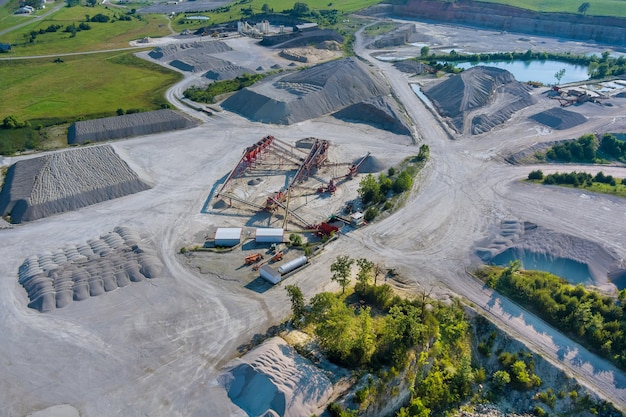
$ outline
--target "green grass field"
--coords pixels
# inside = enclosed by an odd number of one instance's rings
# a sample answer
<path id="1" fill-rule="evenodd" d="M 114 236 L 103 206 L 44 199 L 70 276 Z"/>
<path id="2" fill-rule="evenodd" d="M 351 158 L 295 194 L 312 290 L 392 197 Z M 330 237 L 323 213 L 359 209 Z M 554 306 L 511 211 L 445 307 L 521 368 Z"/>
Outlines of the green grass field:
<path id="1" fill-rule="evenodd" d="M 563 184 L 555 184 L 553 185 L 570 188 L 574 188 L 581 190 L 596 193 L 611 195 L 623 198 L 626 198 L 626 183 L 622 180 L 617 179 L 617 184 L 614 186 L 607 184 L 597 182 L 593 182 L 591 186 L 582 185 L 575 187 L 573 185 Z M 525 180 L 525 181 L 533 183 L 540 185 L 543 185 L 541 181 L 533 180 Z"/>
<path id="2" fill-rule="evenodd" d="M 135 57 L 129 52 L 111 53 L 64 57 L 62 63 L 55 63 L 52 59 L 0 61 L 0 79 L 9 81 L 0 85 L 0 95 L 4 98 L 0 103 L 0 120 L 11 114 L 21 120 L 44 119 L 74 119 L 78 117 L 88 118 L 101 115 L 114 115 L 117 108 L 151 110 L 159 108 L 165 103 L 164 93 L 167 88 L 181 78 L 180 74 Z"/>
<path id="3" fill-rule="evenodd" d="M 622 0 L 582 0 L 574 1 L 552 0 L 528 0 L 521 2 L 518 0 L 479 0 L 481 1 L 508 5 L 531 10 L 543 12 L 555 12 L 576 13 L 580 5 L 585 2 L 589 2 L 590 6 L 586 12 L 587 16 L 605 16 L 626 17 L 626 1 Z"/>
<path id="4" fill-rule="evenodd" d="M 136 40 L 145 37 L 158 37 L 167 35 L 171 33 L 167 26 L 168 22 L 167 17 L 163 15 L 155 15 L 141 16 L 141 20 L 134 17 L 129 21 L 116 20 L 129 9 L 107 8 L 103 6 L 90 7 L 82 6 L 77 6 L 70 8 L 64 7 L 55 13 L 40 20 L 33 20 L 29 17 L 20 16 L 20 23 L 27 19 L 31 19 L 32 23 L 0 36 L 0 42 L 9 43 L 14 45 L 10 56 L 45 55 L 59 53 L 68 53 L 128 47 L 131 40 Z M 67 26 L 73 24 L 77 26 L 82 22 L 86 22 L 86 15 L 92 17 L 99 13 L 109 16 L 111 20 L 105 23 L 89 22 L 90 30 L 84 30 L 77 32 L 75 37 L 71 37 L 70 33 L 63 31 Z M 58 25 L 62 27 L 55 32 L 38 33 L 32 41 L 29 33 L 45 30 L 52 25 Z M 6 17 L 14 23 L 16 17 Z"/>

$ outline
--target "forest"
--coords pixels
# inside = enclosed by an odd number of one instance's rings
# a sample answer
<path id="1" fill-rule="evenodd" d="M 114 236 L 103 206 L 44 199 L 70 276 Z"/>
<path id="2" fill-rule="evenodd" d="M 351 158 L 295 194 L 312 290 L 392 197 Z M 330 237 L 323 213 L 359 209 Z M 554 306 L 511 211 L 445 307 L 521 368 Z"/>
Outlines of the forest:
<path id="1" fill-rule="evenodd" d="M 570 140 L 550 147 L 546 152 L 546 158 L 551 161 L 560 162 L 571 162 L 600 163 L 612 161 L 626 162 L 626 141 L 620 140 L 616 134 L 606 133 L 601 136 L 597 136 L 593 134 L 586 134 L 574 140 Z M 620 137 L 624 134 L 619 134 Z"/>

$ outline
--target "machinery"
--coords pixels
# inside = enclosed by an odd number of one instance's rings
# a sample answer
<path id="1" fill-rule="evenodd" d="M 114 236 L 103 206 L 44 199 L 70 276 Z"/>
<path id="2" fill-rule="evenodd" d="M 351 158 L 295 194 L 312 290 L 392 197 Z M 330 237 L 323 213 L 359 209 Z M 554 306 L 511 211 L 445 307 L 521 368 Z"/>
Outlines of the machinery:
<path id="1" fill-rule="evenodd" d="M 244 259 L 244 261 L 246 265 L 250 265 L 256 263 L 260 261 L 264 258 L 262 254 L 260 253 L 257 253 L 246 256 Z"/>

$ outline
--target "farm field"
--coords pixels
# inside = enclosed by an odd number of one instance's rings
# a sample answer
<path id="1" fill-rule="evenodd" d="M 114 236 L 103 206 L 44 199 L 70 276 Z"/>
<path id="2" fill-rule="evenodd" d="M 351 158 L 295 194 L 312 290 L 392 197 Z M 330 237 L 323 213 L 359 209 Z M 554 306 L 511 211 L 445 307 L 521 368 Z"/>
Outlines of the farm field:
<path id="1" fill-rule="evenodd" d="M 549 13 L 561 12 L 568 13 L 578 13 L 578 8 L 584 2 L 565 2 L 557 0 L 530 0 L 522 2 L 515 0 L 480 0 L 485 2 L 503 4 L 530 10 Z M 590 6 L 585 14 L 588 16 L 605 16 L 626 17 L 626 7 L 622 0 L 592 0 L 588 2 Z"/>

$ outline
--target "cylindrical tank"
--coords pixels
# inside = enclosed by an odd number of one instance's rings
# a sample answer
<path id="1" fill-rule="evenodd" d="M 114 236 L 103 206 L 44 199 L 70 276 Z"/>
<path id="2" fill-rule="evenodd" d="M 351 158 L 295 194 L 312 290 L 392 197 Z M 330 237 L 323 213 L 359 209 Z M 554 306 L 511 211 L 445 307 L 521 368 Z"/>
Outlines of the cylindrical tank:
<path id="1" fill-rule="evenodd" d="M 307 257 L 303 255 L 290 261 L 282 265 L 278 268 L 278 272 L 282 275 L 292 271 L 297 268 L 307 263 Z"/>

